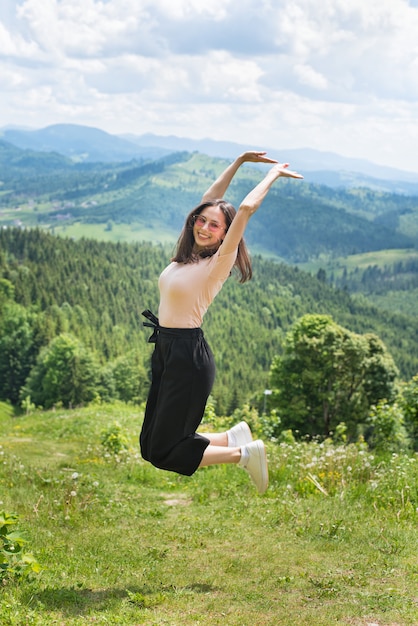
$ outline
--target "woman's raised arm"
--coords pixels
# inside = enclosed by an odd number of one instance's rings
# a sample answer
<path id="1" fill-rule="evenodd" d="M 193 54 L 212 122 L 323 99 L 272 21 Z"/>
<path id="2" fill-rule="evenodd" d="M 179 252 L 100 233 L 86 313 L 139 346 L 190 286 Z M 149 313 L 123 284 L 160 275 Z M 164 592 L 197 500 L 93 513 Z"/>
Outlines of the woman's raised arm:
<path id="1" fill-rule="evenodd" d="M 237 247 L 244 234 L 248 222 L 250 218 L 258 209 L 275 181 L 280 177 L 288 177 L 298 179 L 303 179 L 302 175 L 294 171 L 288 169 L 289 163 L 281 164 L 277 163 L 271 168 L 262 181 L 251 190 L 240 204 L 238 211 L 229 229 L 221 246 L 223 255 L 234 251 Z"/>
<path id="2" fill-rule="evenodd" d="M 260 151 L 247 151 L 241 155 L 223 171 L 217 179 L 204 194 L 202 198 L 202 203 L 217 199 L 223 199 L 224 196 L 233 178 L 241 165 L 246 162 L 271 163 L 277 163 L 277 161 L 266 156 L 266 152 Z"/>

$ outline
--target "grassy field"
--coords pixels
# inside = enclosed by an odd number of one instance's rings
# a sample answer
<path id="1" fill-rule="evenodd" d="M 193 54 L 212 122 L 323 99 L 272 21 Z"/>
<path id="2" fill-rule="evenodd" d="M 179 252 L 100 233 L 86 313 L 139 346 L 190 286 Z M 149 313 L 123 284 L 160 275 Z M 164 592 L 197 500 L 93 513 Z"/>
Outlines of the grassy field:
<path id="1" fill-rule="evenodd" d="M 64 218 L 69 209 L 62 208 L 63 219 L 52 219 L 48 214 L 55 209 L 52 202 L 40 202 L 36 204 L 24 204 L 17 208 L 0 208 L 0 225 L 5 226 L 23 226 L 28 228 L 39 227 L 58 235 L 74 239 L 86 238 L 116 243 L 121 242 L 132 243 L 148 241 L 164 244 L 175 244 L 178 234 L 173 229 L 168 227 L 164 230 L 161 224 L 156 225 L 139 223 L 87 223 Z M 39 217 L 43 218 L 40 222 Z"/>
<path id="2" fill-rule="evenodd" d="M 418 624 L 418 457 L 395 456 L 377 460 L 361 445 L 340 446 L 330 443 L 268 443 L 271 483 L 266 495 L 258 497 L 245 472 L 232 465 L 205 469 L 188 478 L 155 469 L 141 460 L 136 442 L 143 414 L 138 408 L 120 404 L 69 411 L 60 410 L 15 417 L 7 406 L 0 404 L 0 509 L 19 515 L 19 528 L 27 536 L 26 550 L 34 555 L 43 570 L 31 579 L 6 580 L 0 595 L 0 625 L 71 625 L 98 624 L 191 626 L 196 625 L 266 626 L 270 625 L 327 626 L 336 624 L 393 626 Z M 114 454 L 123 442 L 127 446 Z"/>
<path id="3" fill-rule="evenodd" d="M 173 233 L 173 229 L 164 231 L 160 229 L 156 230 L 150 225 L 146 227 L 142 225 L 134 223 L 130 224 L 113 224 L 110 230 L 106 224 L 90 224 L 78 222 L 73 222 L 67 225 L 62 225 L 51 227 L 51 231 L 55 234 L 74 239 L 85 238 L 116 243 L 118 242 L 135 243 L 140 242 L 167 243 L 175 245 L 176 237 Z"/>
<path id="4" fill-rule="evenodd" d="M 345 272 L 356 275 L 358 287 L 362 292 L 366 291 L 365 296 L 369 302 L 381 309 L 396 313 L 415 316 L 417 307 L 417 289 L 412 288 L 391 290 L 389 280 L 386 290 L 371 294 L 366 286 L 363 290 L 360 280 L 364 271 L 371 267 L 377 267 L 382 269 L 395 267 L 399 263 L 417 262 L 418 256 L 418 249 L 391 249 L 335 258 L 323 258 L 298 266 L 305 271 L 315 274 L 321 269 L 325 269 L 327 277 L 331 277 L 335 280 L 341 279 Z"/>
<path id="5" fill-rule="evenodd" d="M 330 258 L 321 258 L 317 260 L 299 265 L 300 268 L 311 273 L 316 273 L 319 269 L 324 268 L 328 274 L 333 272 L 336 277 L 341 277 L 345 268 L 348 272 L 353 271 L 357 268 L 363 270 L 371 266 L 376 266 L 382 268 L 401 262 L 415 261 L 418 257 L 418 250 L 412 249 L 388 249 L 390 250 L 373 251 L 344 257 Z"/>

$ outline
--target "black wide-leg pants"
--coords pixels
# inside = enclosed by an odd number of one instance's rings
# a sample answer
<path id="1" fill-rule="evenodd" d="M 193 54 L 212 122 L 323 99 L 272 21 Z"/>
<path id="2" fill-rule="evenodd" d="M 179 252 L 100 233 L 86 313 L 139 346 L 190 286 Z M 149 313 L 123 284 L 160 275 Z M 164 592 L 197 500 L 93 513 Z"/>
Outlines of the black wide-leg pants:
<path id="1" fill-rule="evenodd" d="M 141 451 L 143 458 L 159 468 L 190 476 L 197 470 L 206 448 L 210 443 L 208 439 L 195 433 L 202 420 L 207 400 L 213 386 L 215 375 L 215 367 L 213 355 L 200 328 L 190 329 L 181 329 L 158 327 L 156 343 L 151 362 L 152 378 L 140 439 Z"/>

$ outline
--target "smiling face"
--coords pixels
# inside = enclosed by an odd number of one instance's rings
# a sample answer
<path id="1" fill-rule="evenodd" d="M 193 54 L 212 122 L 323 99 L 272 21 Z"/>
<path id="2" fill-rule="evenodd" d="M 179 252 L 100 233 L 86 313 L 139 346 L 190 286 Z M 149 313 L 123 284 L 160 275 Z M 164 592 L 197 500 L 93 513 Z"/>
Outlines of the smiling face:
<path id="1" fill-rule="evenodd" d="M 193 228 L 193 234 L 196 247 L 200 249 L 218 246 L 222 242 L 226 232 L 226 221 L 223 211 L 217 206 L 209 206 L 202 210 L 200 214 L 196 217 Z"/>

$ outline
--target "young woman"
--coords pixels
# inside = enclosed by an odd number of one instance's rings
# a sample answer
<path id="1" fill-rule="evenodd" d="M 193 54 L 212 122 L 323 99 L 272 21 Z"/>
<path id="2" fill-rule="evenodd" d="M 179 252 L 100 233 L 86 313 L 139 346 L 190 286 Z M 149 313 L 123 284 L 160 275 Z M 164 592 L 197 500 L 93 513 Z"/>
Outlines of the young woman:
<path id="1" fill-rule="evenodd" d="M 151 322 L 144 325 L 154 326 L 154 333 L 150 340 L 156 344 L 152 357 L 152 378 L 140 440 L 142 457 L 159 468 L 190 476 L 200 467 L 223 463 L 235 463 L 246 470 L 260 493 L 264 493 L 268 485 L 268 471 L 264 443 L 259 440 L 253 441 L 249 426 L 244 421 L 223 433 L 201 435 L 196 432 L 202 420 L 206 403 L 214 382 L 215 368 L 213 356 L 201 329 L 204 314 L 235 266 L 243 283 L 252 277 L 251 264 L 243 238 L 245 229 L 250 218 L 257 210 L 273 184 L 279 177 L 304 178 L 299 174 L 288 169 L 288 164 L 281 164 L 266 156 L 266 152 L 248 151 L 239 156 L 219 177 L 205 193 L 200 204 L 188 215 L 177 245 L 176 255 L 159 277 L 160 300 L 158 318 L 148 311 L 143 313 Z M 242 201 L 237 212 L 223 197 L 240 166 L 246 162 L 270 163 L 274 165 L 264 178 Z"/>

